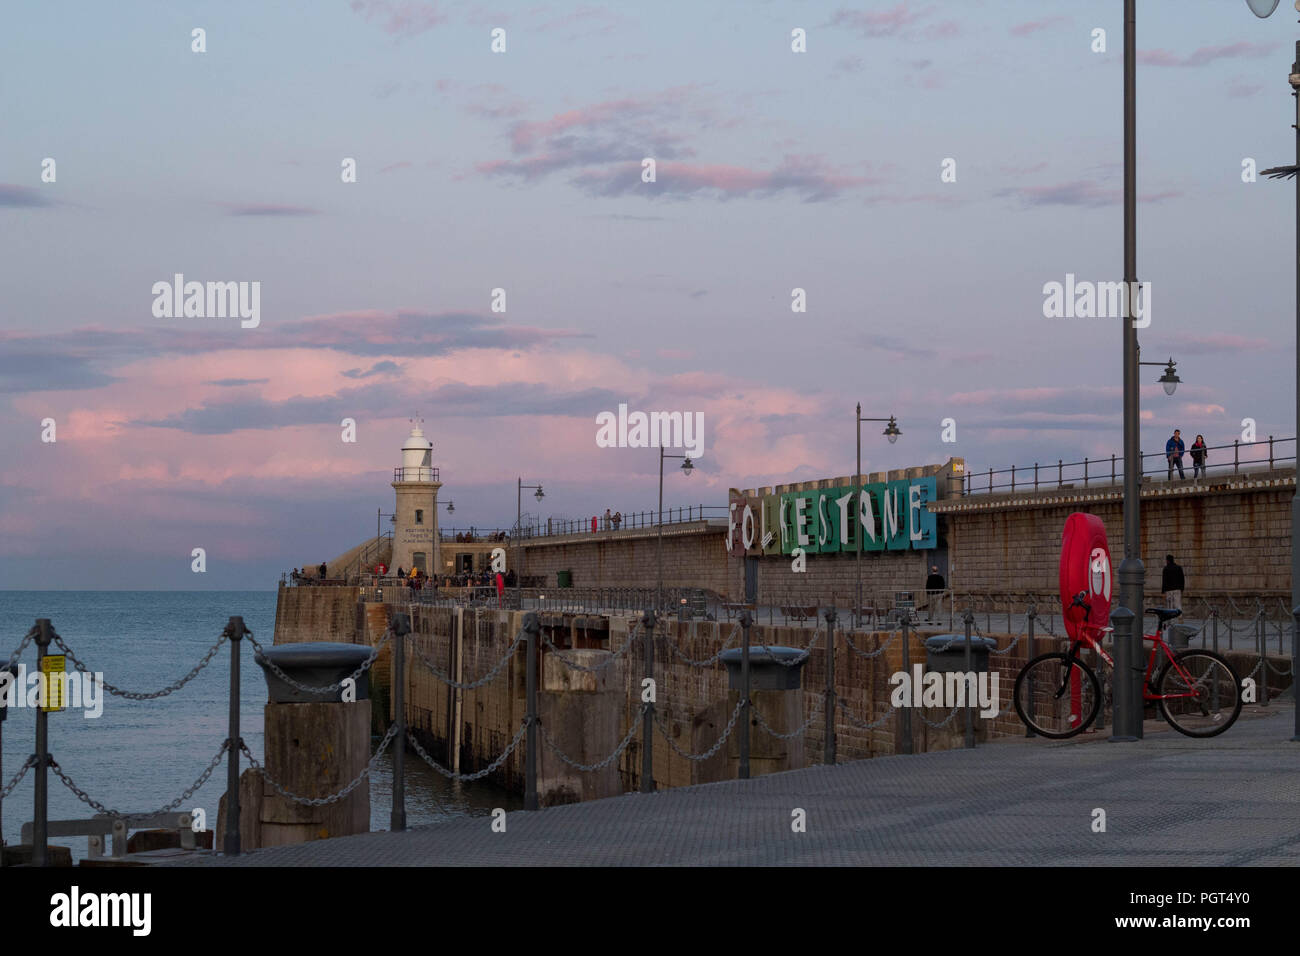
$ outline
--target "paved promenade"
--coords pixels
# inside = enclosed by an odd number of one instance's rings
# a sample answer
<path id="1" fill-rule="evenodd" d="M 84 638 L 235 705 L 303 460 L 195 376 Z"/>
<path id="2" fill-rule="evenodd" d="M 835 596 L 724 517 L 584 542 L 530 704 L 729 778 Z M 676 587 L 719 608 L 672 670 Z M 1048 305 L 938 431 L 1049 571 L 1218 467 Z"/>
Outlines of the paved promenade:
<path id="1" fill-rule="evenodd" d="M 1173 732 L 1163 722 L 1147 721 L 1144 742 L 1112 745 L 1097 733 L 1076 741 L 1010 739 L 967 750 L 866 760 L 735 781 L 506 815 L 507 833 L 492 833 L 488 817 L 464 818 L 401 834 L 375 833 L 257 851 L 233 859 L 194 855 L 184 865 L 286 866 L 807 865 L 1300 865 L 1300 743 L 1290 743 L 1295 711 L 1287 700 L 1266 708 L 1247 705 L 1238 724 L 1216 739 L 1194 740 Z M 1106 810 L 1106 833 L 1092 833 L 1093 808 Z M 806 811 L 806 833 L 791 832 L 792 810 Z"/>

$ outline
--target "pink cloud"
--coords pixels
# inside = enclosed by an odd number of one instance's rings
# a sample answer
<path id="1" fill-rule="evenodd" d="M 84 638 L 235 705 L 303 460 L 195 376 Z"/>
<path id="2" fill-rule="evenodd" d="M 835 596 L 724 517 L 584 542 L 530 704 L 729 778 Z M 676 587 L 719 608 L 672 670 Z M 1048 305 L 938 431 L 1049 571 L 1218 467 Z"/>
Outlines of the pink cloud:
<path id="1" fill-rule="evenodd" d="M 1055 15 L 1018 24 L 1010 28 L 1009 32 L 1011 36 L 1022 37 L 1044 30 L 1058 23 L 1068 22 L 1069 18 L 1062 15 Z"/>
<path id="2" fill-rule="evenodd" d="M 427 31 L 447 19 L 433 4 L 406 0 L 352 0 L 350 6 L 353 12 L 358 13 L 368 21 L 380 21 L 382 29 L 388 34 L 401 37 L 411 37 Z"/>
<path id="3" fill-rule="evenodd" d="M 1145 66 L 1164 67 L 1200 67 L 1220 59 L 1243 58 L 1258 58 L 1270 54 L 1277 48 L 1277 44 L 1257 44 L 1242 41 L 1233 44 L 1202 47 L 1183 57 L 1164 50 L 1138 51 L 1137 62 Z"/>

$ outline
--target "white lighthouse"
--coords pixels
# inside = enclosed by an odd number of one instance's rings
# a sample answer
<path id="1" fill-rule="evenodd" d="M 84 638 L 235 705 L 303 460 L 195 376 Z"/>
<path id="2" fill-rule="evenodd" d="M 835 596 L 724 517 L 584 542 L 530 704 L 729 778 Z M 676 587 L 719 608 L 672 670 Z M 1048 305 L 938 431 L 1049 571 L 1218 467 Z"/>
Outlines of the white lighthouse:
<path id="1" fill-rule="evenodd" d="M 396 493 L 394 537 L 391 562 L 393 568 L 419 568 L 426 573 L 442 574 L 444 570 L 440 559 L 437 494 L 441 486 L 438 468 L 432 466 L 432 444 L 426 437 L 417 421 L 402 448 L 402 465 L 395 469 L 392 485 Z"/>

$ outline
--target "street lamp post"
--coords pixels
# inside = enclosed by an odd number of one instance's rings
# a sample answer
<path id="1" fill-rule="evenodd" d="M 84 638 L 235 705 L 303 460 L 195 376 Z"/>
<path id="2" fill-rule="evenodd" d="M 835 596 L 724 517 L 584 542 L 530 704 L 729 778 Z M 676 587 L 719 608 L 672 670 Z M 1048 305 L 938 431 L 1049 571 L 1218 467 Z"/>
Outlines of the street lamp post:
<path id="1" fill-rule="evenodd" d="M 663 606 L 663 563 L 662 540 L 663 490 L 664 480 L 664 458 L 683 459 L 681 469 L 688 478 L 691 474 L 694 466 L 690 457 L 686 455 L 667 454 L 660 445 L 659 476 L 658 530 L 657 537 L 657 565 L 658 563 L 656 613 L 662 612 Z"/>
<path id="2" fill-rule="evenodd" d="M 522 536 L 522 488 L 536 489 L 534 496 L 539 503 L 545 497 L 541 484 L 533 485 L 524 485 L 520 476 L 517 481 L 517 520 L 515 528 L 516 542 L 516 558 L 522 554 L 521 546 Z M 522 574 L 516 569 L 518 582 L 516 586 L 516 596 L 519 600 L 519 610 L 523 610 L 521 593 L 522 585 Z"/>
<path id="3" fill-rule="evenodd" d="M 855 495 L 854 507 L 855 511 L 856 577 L 856 602 L 854 610 L 855 626 L 859 626 L 862 606 L 862 557 L 864 542 L 861 521 L 862 510 L 861 505 L 862 486 L 861 477 L 861 423 L 865 421 L 888 423 L 883 432 L 891 444 L 895 443 L 901 434 L 895 416 L 884 418 L 865 418 L 861 416 L 861 403 L 856 406 L 855 419 L 857 452 L 855 478 L 853 484 Z"/>
<path id="4" fill-rule="evenodd" d="M 1127 625 L 1126 633 L 1115 632 L 1114 713 L 1111 741 L 1129 741 L 1143 738 L 1142 680 L 1133 668 L 1140 666 L 1145 569 L 1140 554 L 1140 492 L 1142 473 L 1140 450 L 1138 342 L 1133 320 L 1133 301 L 1136 288 L 1136 195 L 1135 0 L 1124 0 L 1123 103 L 1123 154 L 1124 176 L 1123 205 L 1123 263 L 1125 290 L 1122 342 L 1123 348 L 1124 556 L 1119 568 L 1120 604 L 1131 613 L 1120 617 Z"/>
<path id="5" fill-rule="evenodd" d="M 1300 439 L 1298 439 L 1296 456 L 1297 482 L 1292 502 L 1291 567 L 1291 582 L 1293 618 L 1292 674 L 1298 673 L 1297 664 L 1300 657 L 1300 538 Z M 1295 100 L 1296 164 L 1264 170 L 1262 174 L 1275 179 L 1294 179 L 1300 167 L 1300 41 L 1295 42 L 1295 57 L 1288 79 Z M 1298 178 L 1295 197 L 1296 233 L 1296 330 L 1300 335 L 1300 178 Z M 1254 15 L 1262 18 L 1270 16 L 1278 5 L 1278 0 L 1246 0 Z M 1296 359 L 1296 421 L 1300 425 L 1300 339 L 1298 337 Z M 1300 742 L 1300 700 L 1295 710 L 1295 723 L 1292 742 Z M 1296 0 L 1296 9 L 1300 12 L 1300 0 Z"/>

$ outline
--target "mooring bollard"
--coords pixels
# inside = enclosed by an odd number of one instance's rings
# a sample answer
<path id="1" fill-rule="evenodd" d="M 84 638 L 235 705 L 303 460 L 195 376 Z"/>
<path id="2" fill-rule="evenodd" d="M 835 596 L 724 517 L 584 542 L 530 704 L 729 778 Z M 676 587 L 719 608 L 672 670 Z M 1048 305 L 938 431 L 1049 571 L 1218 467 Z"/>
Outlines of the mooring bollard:
<path id="1" fill-rule="evenodd" d="M 33 866 L 42 867 L 47 865 L 48 815 L 48 788 L 47 767 L 49 762 L 48 745 L 48 714 L 46 706 L 48 702 L 48 684 L 44 671 L 43 662 L 53 634 L 50 619 L 37 619 L 37 671 L 43 683 L 42 706 L 37 708 L 36 723 L 33 836 Z"/>
<path id="2" fill-rule="evenodd" d="M 403 832 L 406 827 L 406 817 L 404 797 L 404 758 L 406 745 L 405 696 L 405 661 L 406 637 L 411 631 L 410 619 L 408 613 L 397 613 L 392 616 L 390 623 L 394 641 L 393 654 L 394 707 L 397 730 L 393 743 L 393 782 L 390 824 L 392 832 Z"/>
<path id="3" fill-rule="evenodd" d="M 649 793 L 654 791 L 653 766 L 653 737 L 654 703 L 652 699 L 643 702 L 642 721 L 642 763 L 640 792 Z M 656 622 L 655 611 L 647 609 L 643 615 L 643 677 L 653 680 L 654 658 L 654 647 L 653 636 Z"/>
<path id="4" fill-rule="evenodd" d="M 738 730 L 739 762 L 739 779 L 748 779 L 750 775 L 750 676 L 749 672 L 750 654 L 750 629 L 753 619 L 747 610 L 740 617 L 742 629 L 741 676 L 741 705 L 743 718 L 740 722 Z"/>
<path id="5" fill-rule="evenodd" d="M 826 686 L 824 708 L 824 716 L 826 731 L 824 762 L 833 766 L 836 761 L 835 709 L 836 701 L 834 688 L 835 672 L 835 633 L 836 611 L 833 606 L 825 612 L 827 624 L 826 671 Z"/>
<path id="6" fill-rule="evenodd" d="M 897 733 L 902 739 L 896 742 L 895 753 L 913 754 L 911 707 L 905 706 L 898 708 L 898 716 Z M 902 633 L 902 673 L 911 675 L 910 657 L 910 626 L 907 616 L 901 617 Z"/>
<path id="7" fill-rule="evenodd" d="M 228 620 L 226 635 L 231 642 L 231 661 L 230 672 L 227 785 L 228 805 L 222 852 L 235 857 L 241 853 L 240 831 L 239 766 L 242 741 L 240 737 L 240 658 L 242 637 L 249 632 L 241 616 L 231 616 Z"/>
<path id="8" fill-rule="evenodd" d="M 975 617 L 968 611 L 964 617 L 965 629 L 965 672 L 964 679 L 966 683 L 965 697 L 965 747 L 972 750 L 975 746 L 973 716 L 971 697 L 976 691 L 976 684 L 972 668 L 971 653 L 972 631 Z"/>
<path id="9" fill-rule="evenodd" d="M 1027 640 L 1026 663 L 1033 660 L 1035 656 L 1035 631 L 1036 605 L 1031 602 L 1027 609 Z M 1028 698 L 1027 705 L 1032 717 L 1034 712 L 1034 687 L 1032 670 L 1027 677 L 1027 684 Z M 1025 737 L 1031 737 L 1036 736 L 1030 726 L 1026 724 Z"/>
<path id="10" fill-rule="evenodd" d="M 535 611 L 525 615 L 523 626 L 526 636 L 526 729 L 525 784 L 525 810 L 538 810 L 537 783 L 537 669 L 538 637 L 540 630 L 540 620 Z"/>

